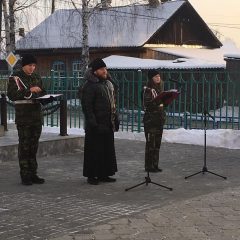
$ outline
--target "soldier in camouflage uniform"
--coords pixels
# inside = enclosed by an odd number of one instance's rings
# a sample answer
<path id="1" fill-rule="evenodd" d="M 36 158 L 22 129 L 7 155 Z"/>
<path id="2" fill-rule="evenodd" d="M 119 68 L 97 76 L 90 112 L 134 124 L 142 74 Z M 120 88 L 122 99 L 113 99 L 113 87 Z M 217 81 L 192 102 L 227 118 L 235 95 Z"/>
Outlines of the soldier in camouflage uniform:
<path id="1" fill-rule="evenodd" d="M 16 116 L 15 120 L 17 127 L 19 139 L 18 154 L 20 170 L 20 174 L 23 185 L 31 185 L 34 183 L 40 184 L 44 183 L 44 179 L 37 176 L 37 169 L 38 165 L 36 160 L 36 156 L 38 148 L 38 144 L 42 129 L 42 119 L 41 104 L 33 99 L 40 96 L 45 94 L 40 76 L 34 73 L 36 66 L 36 59 L 32 55 L 28 54 L 22 57 L 22 69 L 16 72 L 10 76 L 8 84 L 8 91 L 7 95 L 10 100 L 15 102 L 15 108 Z"/>
<path id="2" fill-rule="evenodd" d="M 163 170 L 158 167 L 159 159 L 159 152 L 162 138 L 163 128 L 165 122 L 166 116 L 162 102 L 158 100 L 158 101 L 154 100 L 155 97 L 160 94 L 163 90 L 163 82 L 158 71 L 154 70 L 150 70 L 148 73 L 148 77 L 149 79 L 146 87 L 144 87 L 143 97 L 143 101 L 145 112 L 143 120 L 144 124 L 144 129 L 146 141 L 145 154 L 145 170 L 151 172 L 160 172 Z"/>

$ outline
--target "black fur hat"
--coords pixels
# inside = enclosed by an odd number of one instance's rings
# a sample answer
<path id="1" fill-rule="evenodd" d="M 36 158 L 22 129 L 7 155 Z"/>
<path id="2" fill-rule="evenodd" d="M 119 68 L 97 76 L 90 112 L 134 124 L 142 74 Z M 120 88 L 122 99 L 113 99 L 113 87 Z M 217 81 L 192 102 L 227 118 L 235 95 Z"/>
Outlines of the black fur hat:
<path id="1" fill-rule="evenodd" d="M 106 67 L 106 65 L 104 61 L 100 58 L 96 58 L 96 59 L 92 61 L 89 65 L 89 67 L 93 68 L 92 69 L 92 72 L 94 72 L 99 69 L 105 67 Z"/>
<path id="2" fill-rule="evenodd" d="M 155 76 L 159 74 L 159 72 L 157 70 L 153 69 L 152 69 L 148 71 L 148 79 L 150 80 Z"/>
<path id="3" fill-rule="evenodd" d="M 33 55 L 29 54 L 26 54 L 22 55 L 22 59 L 21 57 L 22 63 L 22 67 L 29 64 L 37 64 L 37 60 L 36 59 Z"/>

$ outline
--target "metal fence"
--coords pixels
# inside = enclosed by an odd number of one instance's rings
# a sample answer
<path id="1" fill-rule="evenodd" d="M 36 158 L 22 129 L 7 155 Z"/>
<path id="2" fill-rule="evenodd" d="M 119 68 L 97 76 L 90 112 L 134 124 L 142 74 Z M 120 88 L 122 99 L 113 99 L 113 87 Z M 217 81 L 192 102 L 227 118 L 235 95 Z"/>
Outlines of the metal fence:
<path id="1" fill-rule="evenodd" d="M 164 83 L 165 90 L 174 89 L 178 89 L 181 93 L 178 98 L 170 105 L 166 108 L 167 118 L 165 128 L 170 129 L 174 129 L 182 127 L 186 129 L 202 129 L 204 126 L 204 111 L 207 111 L 212 117 L 208 116 L 207 122 L 208 128 L 213 129 L 223 128 L 236 129 L 240 129 L 240 73 L 235 73 L 233 78 L 229 72 L 209 71 L 167 71 L 161 73 Z M 111 71 L 112 78 L 117 88 L 117 106 L 121 123 L 120 128 L 122 130 L 134 132 L 139 132 L 143 131 L 143 125 L 142 120 L 144 112 L 142 106 L 142 90 L 147 81 L 147 72 L 139 70 L 137 71 Z M 75 77 L 70 74 L 65 77 L 57 77 L 53 73 L 43 77 L 44 85 L 46 89 L 49 93 L 62 93 L 64 97 L 67 101 L 68 127 L 73 128 L 80 128 L 84 127 L 84 117 L 81 108 L 81 103 L 78 97 L 78 89 L 83 83 L 83 77 Z M 44 118 L 44 125 L 49 126 L 59 126 L 60 117 L 58 111 Z M 0 92 L 6 92 L 7 78 L 7 74 L 0 76 Z M 8 106 L 8 120 L 14 120 L 14 107 Z M 178 83 L 172 81 L 175 79 Z"/>

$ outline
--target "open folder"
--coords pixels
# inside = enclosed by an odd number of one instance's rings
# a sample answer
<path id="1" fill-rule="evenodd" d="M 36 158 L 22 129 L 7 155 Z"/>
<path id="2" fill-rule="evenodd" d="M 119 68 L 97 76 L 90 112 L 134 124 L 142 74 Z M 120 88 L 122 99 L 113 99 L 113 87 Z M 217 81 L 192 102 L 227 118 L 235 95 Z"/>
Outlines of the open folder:
<path id="1" fill-rule="evenodd" d="M 154 98 L 154 100 L 159 101 L 161 100 L 162 101 L 164 105 L 168 105 L 172 103 L 172 101 L 178 97 L 180 93 L 177 89 L 169 89 L 171 90 L 161 92 L 158 96 Z"/>
<path id="2" fill-rule="evenodd" d="M 41 100 L 42 99 L 55 98 L 62 96 L 64 94 L 48 94 L 44 95 L 40 97 L 36 98 L 37 99 Z"/>
<path id="3" fill-rule="evenodd" d="M 62 94 L 47 94 L 42 96 L 34 99 L 38 100 L 42 105 L 45 105 L 52 102 L 58 98 L 62 96 Z"/>

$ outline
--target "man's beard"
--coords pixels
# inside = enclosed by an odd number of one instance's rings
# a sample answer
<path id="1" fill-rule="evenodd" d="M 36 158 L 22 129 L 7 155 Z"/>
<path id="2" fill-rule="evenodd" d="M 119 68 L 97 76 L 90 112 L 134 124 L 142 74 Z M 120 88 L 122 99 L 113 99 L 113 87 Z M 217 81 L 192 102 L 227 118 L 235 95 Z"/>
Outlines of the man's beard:
<path id="1" fill-rule="evenodd" d="M 100 78 L 98 79 L 102 81 L 107 80 L 107 75 L 97 75 L 97 77 Z"/>

